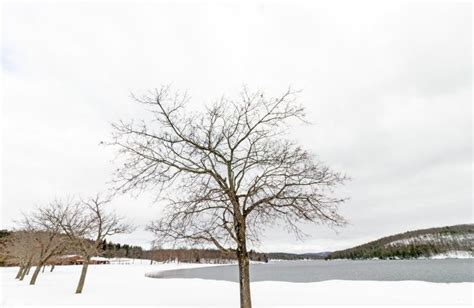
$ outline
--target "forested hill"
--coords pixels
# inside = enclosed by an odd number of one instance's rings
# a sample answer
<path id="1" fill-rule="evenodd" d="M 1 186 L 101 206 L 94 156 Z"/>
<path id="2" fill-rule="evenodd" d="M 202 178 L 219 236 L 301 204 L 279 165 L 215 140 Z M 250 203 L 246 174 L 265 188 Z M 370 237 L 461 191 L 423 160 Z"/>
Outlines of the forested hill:
<path id="1" fill-rule="evenodd" d="M 333 252 L 326 259 L 370 259 L 374 258 L 387 259 L 394 259 L 399 258 L 403 259 L 425 257 L 429 257 L 437 255 L 461 254 L 474 256 L 474 224 L 466 224 L 462 225 L 458 225 L 412 231 L 398 234 L 386 237 L 358 246 L 349 249 Z"/>

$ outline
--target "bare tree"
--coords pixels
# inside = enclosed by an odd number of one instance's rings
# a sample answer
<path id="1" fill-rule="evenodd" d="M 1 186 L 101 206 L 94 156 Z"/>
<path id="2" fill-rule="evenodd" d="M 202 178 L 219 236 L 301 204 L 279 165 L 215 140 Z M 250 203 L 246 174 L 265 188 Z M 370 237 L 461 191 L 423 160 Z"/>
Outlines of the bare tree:
<path id="1" fill-rule="evenodd" d="M 16 279 L 23 280 L 34 261 L 35 253 L 36 251 L 31 248 L 35 246 L 34 233 L 22 230 L 21 230 L 10 233 L 12 234 L 8 235 L 3 253 L 7 260 L 12 260 L 18 263 L 19 269 L 15 278 Z"/>
<path id="2" fill-rule="evenodd" d="M 296 101 L 296 92 L 289 89 L 281 96 L 276 98 L 267 98 L 263 92 L 249 93 L 245 88 L 238 100 L 222 99 L 201 112 L 193 112 L 185 106 L 189 99 L 186 94 L 172 93 L 167 86 L 136 100 L 150 111 L 150 119 L 127 123 L 123 121 L 113 124 L 113 139 L 110 144 L 118 148 L 119 158 L 123 158 L 123 164 L 117 170 L 115 180 L 117 190 L 124 192 L 157 189 L 160 197 L 167 201 L 167 206 L 162 217 L 147 228 L 156 234 L 158 243 L 212 244 L 224 251 L 236 253 L 239 266 L 241 307 L 251 307 L 248 245 L 257 243 L 265 225 L 278 223 L 283 224 L 300 238 L 302 234 L 299 222 L 325 223 L 338 226 L 346 222 L 337 212 L 338 207 L 345 199 L 334 196 L 333 189 L 346 180 L 345 176 L 328 168 L 310 153 L 286 138 L 290 123 L 304 119 L 304 109 Z"/>
<path id="3" fill-rule="evenodd" d="M 88 199 L 77 201 L 69 200 L 63 201 L 59 201 L 55 204 L 55 208 L 50 211 L 49 216 L 58 221 L 63 231 L 71 241 L 74 246 L 80 253 L 84 260 L 79 281 L 76 289 L 76 293 L 82 293 L 89 264 L 92 257 L 100 253 L 100 248 L 104 239 L 109 236 L 116 234 L 128 232 L 132 229 L 130 225 L 123 222 L 123 219 L 112 211 L 108 210 L 106 206 L 110 203 L 110 199 L 101 198 L 100 194 Z"/>
<path id="4" fill-rule="evenodd" d="M 67 243 L 65 238 L 60 236 L 56 233 L 52 231 L 39 231 L 34 233 L 35 242 L 32 248 L 37 251 L 36 266 L 35 271 L 34 271 L 30 281 L 30 285 L 34 285 L 36 281 L 42 267 L 44 268 L 49 260 L 54 256 L 62 253 L 66 247 Z"/>
<path id="5" fill-rule="evenodd" d="M 30 281 L 30 285 L 34 285 L 42 267 L 54 256 L 63 252 L 67 245 L 67 240 L 61 233 L 61 228 L 60 219 L 51 219 L 48 214 L 50 209 L 54 209 L 54 203 L 51 203 L 43 207 L 39 207 L 34 211 L 28 214 L 25 214 L 21 223 L 24 229 L 31 233 L 34 239 L 34 244 L 29 248 L 36 252 L 36 267 Z"/>

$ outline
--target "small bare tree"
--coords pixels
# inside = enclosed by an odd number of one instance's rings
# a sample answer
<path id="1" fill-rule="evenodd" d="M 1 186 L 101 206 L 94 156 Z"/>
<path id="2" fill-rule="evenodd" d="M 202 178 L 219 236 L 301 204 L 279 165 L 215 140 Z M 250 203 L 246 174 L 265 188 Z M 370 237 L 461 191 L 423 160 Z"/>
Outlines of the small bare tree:
<path id="1" fill-rule="evenodd" d="M 315 159 L 313 155 L 285 137 L 290 121 L 304 119 L 304 110 L 296 101 L 296 92 L 290 89 L 278 98 L 267 98 L 263 92 L 249 93 L 245 88 L 236 102 L 224 98 L 199 113 L 186 108 L 188 98 L 185 94 L 173 93 L 166 87 L 136 99 L 150 110 L 151 119 L 128 123 L 122 121 L 113 125 L 113 144 L 125 162 L 118 168 L 115 179 L 118 190 L 124 192 L 156 188 L 167 204 L 163 216 L 148 227 L 161 243 L 213 244 L 221 250 L 235 253 L 238 259 L 241 307 L 251 307 L 248 243 L 257 243 L 266 224 L 283 223 L 298 236 L 302 235 L 299 222 L 325 223 L 338 226 L 346 222 L 337 212 L 338 206 L 345 200 L 334 196 L 332 189 L 346 180 L 345 176 L 332 170 Z"/>
<path id="2" fill-rule="evenodd" d="M 8 235 L 3 253 L 7 260 L 12 260 L 18 263 L 19 267 L 19 270 L 16 275 L 15 279 L 23 280 L 34 261 L 35 254 L 36 250 L 31 248 L 35 245 L 34 233 L 22 230 L 18 230 L 20 231 L 15 231 Z"/>
<path id="3" fill-rule="evenodd" d="M 79 281 L 76 289 L 76 293 L 82 293 L 89 264 L 92 257 L 100 253 L 100 248 L 104 239 L 109 236 L 116 234 L 128 232 L 132 230 L 131 225 L 124 223 L 124 219 L 120 217 L 112 211 L 108 210 L 106 206 L 110 203 L 110 199 L 101 198 L 100 194 L 88 199 L 77 201 L 70 200 L 56 202 L 55 206 L 49 213 L 52 220 L 56 219 L 60 224 L 62 230 L 67 236 L 75 247 L 80 253 L 84 260 Z"/>
<path id="4" fill-rule="evenodd" d="M 36 267 L 34 271 L 30 281 L 30 285 L 34 285 L 36 281 L 42 267 L 44 268 L 49 260 L 53 257 L 62 253 L 65 249 L 67 245 L 66 238 L 60 236 L 52 231 L 38 231 L 34 233 L 34 237 L 35 241 L 33 247 L 30 248 L 33 249 L 37 252 L 36 259 Z"/>
<path id="5" fill-rule="evenodd" d="M 28 214 L 25 214 L 21 223 L 24 229 L 25 230 L 32 234 L 34 239 L 33 244 L 30 248 L 36 252 L 36 267 L 30 281 L 30 285 L 34 285 L 41 270 L 52 257 L 61 253 L 66 249 L 67 244 L 67 240 L 61 233 L 61 228 L 60 219 L 51 219 L 48 215 L 49 209 L 54 208 L 54 203 L 51 203 L 43 207 L 39 207 L 34 211 Z"/>

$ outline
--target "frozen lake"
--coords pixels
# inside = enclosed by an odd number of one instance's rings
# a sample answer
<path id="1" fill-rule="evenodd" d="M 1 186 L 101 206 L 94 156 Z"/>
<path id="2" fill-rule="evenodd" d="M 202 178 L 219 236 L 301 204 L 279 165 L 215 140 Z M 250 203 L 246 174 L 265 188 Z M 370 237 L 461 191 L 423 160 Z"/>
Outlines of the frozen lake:
<path id="1" fill-rule="evenodd" d="M 270 262 L 266 264 L 252 264 L 250 268 L 252 281 L 316 282 L 330 280 L 356 280 L 389 281 L 414 280 L 440 283 L 455 282 L 474 282 L 474 259 L 444 259 L 440 260 L 330 260 Z M 238 282 L 238 271 L 236 265 L 173 270 L 148 274 L 147 277 L 158 278 L 195 278 Z"/>

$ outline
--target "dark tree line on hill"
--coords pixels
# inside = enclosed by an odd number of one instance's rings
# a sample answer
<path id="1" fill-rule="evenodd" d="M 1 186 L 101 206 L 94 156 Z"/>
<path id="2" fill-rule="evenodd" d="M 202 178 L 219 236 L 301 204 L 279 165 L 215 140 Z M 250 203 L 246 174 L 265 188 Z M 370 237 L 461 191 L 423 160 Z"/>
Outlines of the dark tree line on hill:
<path id="1" fill-rule="evenodd" d="M 107 258 L 135 258 L 140 259 L 144 258 L 144 252 L 141 246 L 137 246 L 126 244 L 115 243 L 111 242 L 104 239 L 101 245 L 100 255 Z"/>
<path id="2" fill-rule="evenodd" d="M 474 224 L 467 224 L 463 225 L 459 225 L 425 229 L 407 232 L 386 237 L 358 246 L 349 249 L 333 252 L 326 259 L 370 259 L 374 258 L 385 259 L 406 259 L 424 257 L 429 257 L 433 255 L 446 253 L 450 251 L 466 251 L 474 254 Z"/>

